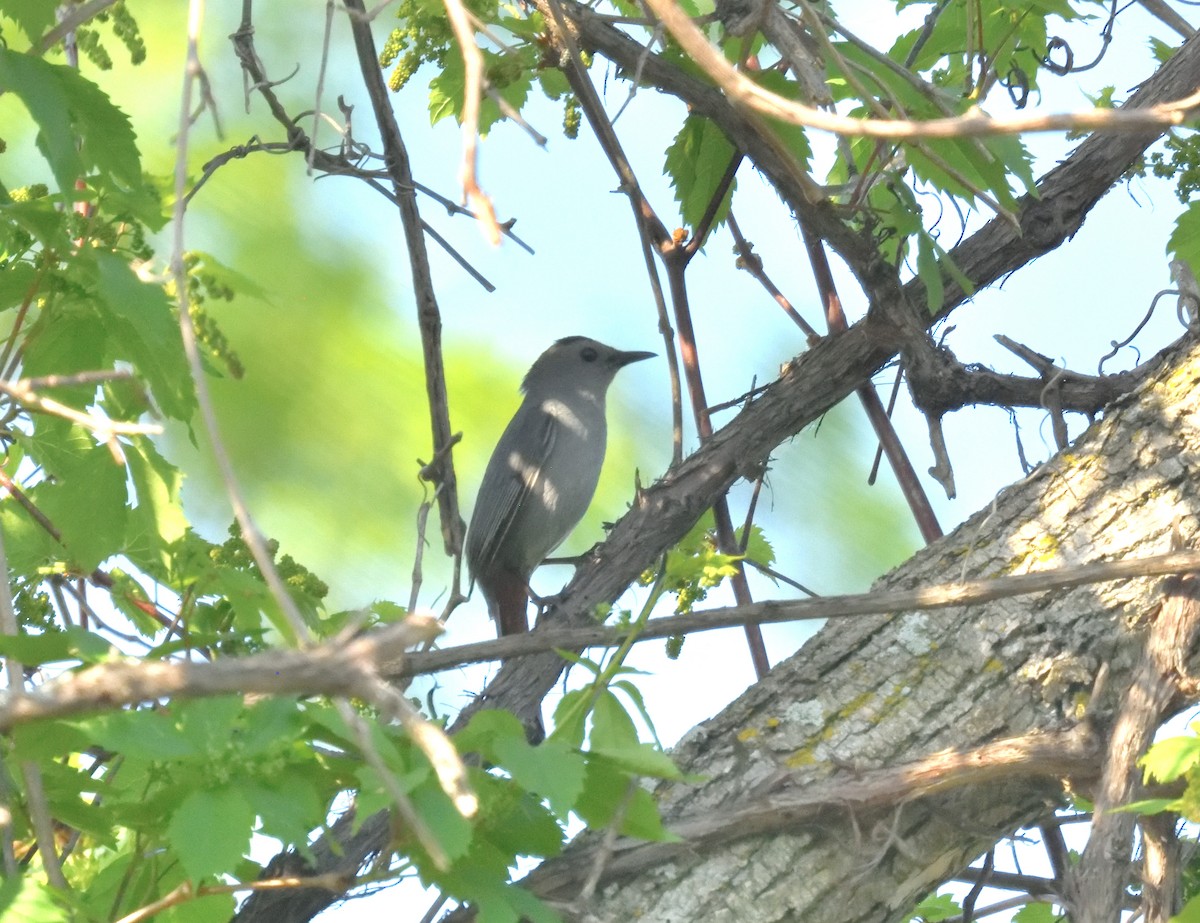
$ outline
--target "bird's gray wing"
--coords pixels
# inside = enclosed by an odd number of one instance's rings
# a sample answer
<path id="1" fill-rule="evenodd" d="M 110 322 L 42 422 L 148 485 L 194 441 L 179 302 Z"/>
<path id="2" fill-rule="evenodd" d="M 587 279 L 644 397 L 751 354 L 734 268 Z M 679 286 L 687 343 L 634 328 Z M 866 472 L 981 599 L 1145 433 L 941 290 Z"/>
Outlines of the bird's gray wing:
<path id="1" fill-rule="evenodd" d="M 506 538 L 538 480 L 538 473 L 544 471 L 553 450 L 557 429 L 556 420 L 539 405 L 523 404 L 502 435 L 487 466 L 477 497 L 467 539 L 467 558 L 473 574 L 486 573 L 497 559 Z"/>

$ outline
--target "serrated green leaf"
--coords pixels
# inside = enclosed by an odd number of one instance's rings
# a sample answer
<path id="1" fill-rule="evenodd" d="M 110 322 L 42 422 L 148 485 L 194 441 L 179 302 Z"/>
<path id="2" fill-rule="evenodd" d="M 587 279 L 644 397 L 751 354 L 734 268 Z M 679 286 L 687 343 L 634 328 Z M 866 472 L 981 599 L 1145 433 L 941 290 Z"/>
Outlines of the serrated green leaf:
<path id="1" fill-rule="evenodd" d="M 478 832 L 506 856 L 505 863 L 511 862 L 519 856 L 549 857 L 560 853 L 565 839 L 564 831 L 555 817 L 538 798 L 527 793 L 519 793 L 514 798 L 510 783 L 490 777 L 484 780 L 476 773 L 475 785 L 484 800 L 484 816 L 478 828 Z"/>
<path id="2" fill-rule="evenodd" d="M 909 920 L 919 920 L 925 923 L 937 923 L 962 913 L 962 908 L 951 894 L 934 894 L 925 898 L 918 904 Z"/>
<path id="3" fill-rule="evenodd" d="M 1200 202 L 1193 202 L 1176 219 L 1175 227 L 1168 241 L 1167 252 L 1177 258 L 1186 261 L 1195 273 L 1200 267 Z"/>
<path id="4" fill-rule="evenodd" d="M 570 92 L 570 85 L 564 73 L 557 68 L 546 67 L 538 71 L 537 79 L 545 95 L 552 100 L 558 100 Z"/>
<path id="5" fill-rule="evenodd" d="M 69 99 L 58 73 L 62 68 L 32 56 L 21 54 L 0 46 L 0 91 L 10 92 L 19 98 L 39 127 L 38 146 L 49 163 L 60 192 L 73 192 L 75 181 L 84 175 L 85 167 L 76 145 L 71 119 Z"/>
<path id="6" fill-rule="evenodd" d="M 716 125 L 706 118 L 693 114 L 688 116 L 672 144 L 667 148 L 664 172 L 670 179 L 684 224 L 695 229 L 702 220 L 735 153 L 734 147 Z M 713 228 L 717 227 L 727 215 L 733 191 L 732 185 L 718 208 Z"/>
<path id="7" fill-rule="evenodd" d="M 49 561 L 54 560 L 61 552 L 61 547 L 47 531 L 24 508 L 7 498 L 0 506 L 0 527 L 3 531 L 4 543 L 10 569 L 17 574 L 32 574 Z"/>
<path id="8" fill-rule="evenodd" d="M 526 740 L 524 730 L 520 722 L 512 713 L 497 709 L 485 709 L 473 714 L 467 725 L 454 736 L 456 746 L 461 754 L 478 753 L 486 760 L 496 759 L 495 745 L 498 740 L 513 739 Z"/>
<path id="9" fill-rule="evenodd" d="M 134 489 L 136 503 L 130 515 L 127 554 L 141 567 L 160 579 L 165 579 L 171 556 L 170 545 L 183 537 L 188 527 L 180 496 L 183 478 L 182 473 L 163 458 L 148 439 L 138 439 L 126 445 L 124 451 Z"/>
<path id="10" fill-rule="evenodd" d="M 1155 742 L 1139 760 L 1139 765 L 1143 768 L 1145 783 L 1159 782 L 1163 783 L 1172 781 L 1200 764 L 1200 737 L 1192 735 L 1171 737 Z"/>
<path id="11" fill-rule="evenodd" d="M 141 185 L 141 164 L 135 136 L 127 116 L 117 108 L 100 88 L 69 66 L 53 64 L 0 46 L 0 91 L 9 91 L 19 98 L 39 127 L 38 146 L 49 163 L 60 191 L 69 195 L 74 193 L 75 182 L 94 168 L 105 178 L 127 188 Z"/>
<path id="12" fill-rule="evenodd" d="M 1151 52 L 1155 59 L 1160 65 L 1166 63 L 1178 51 L 1178 47 L 1170 44 L 1158 38 L 1152 36 L 1148 38 L 1148 42 Z"/>
<path id="13" fill-rule="evenodd" d="M 771 566 L 775 560 L 775 555 L 772 544 L 766 539 L 763 529 L 757 525 L 751 525 L 749 541 L 745 545 L 745 559 L 764 566 Z M 744 530 L 739 528 L 737 534 L 739 546 L 744 542 Z"/>
<path id="14" fill-rule="evenodd" d="M 607 760 L 625 771 L 635 775 L 674 780 L 681 780 L 685 777 L 668 755 L 650 744 L 642 743 L 618 748 L 605 748 L 593 747 L 588 751 L 589 757 Z"/>
<path id="15" fill-rule="evenodd" d="M 582 747 L 585 735 L 588 706 L 591 694 L 591 689 L 570 690 L 556 706 L 553 719 L 555 727 L 550 738 L 575 748 Z"/>
<path id="16" fill-rule="evenodd" d="M 917 275 L 925 286 L 927 295 L 927 309 L 932 314 L 942 307 L 944 293 L 944 285 L 940 267 L 935 252 L 935 244 L 931 237 L 922 230 L 917 235 Z"/>
<path id="17" fill-rule="evenodd" d="M 105 447 L 95 445 L 92 451 L 73 469 L 67 479 L 53 483 L 43 482 L 30 492 L 36 504 L 58 531 L 63 545 L 75 569 L 82 573 L 90 573 L 108 558 L 122 552 L 128 514 L 125 470 Z"/>
<path id="18" fill-rule="evenodd" d="M 591 731 L 589 735 L 589 751 L 610 750 L 621 750 L 640 746 L 640 740 L 634 723 L 621 703 L 613 693 L 606 689 L 597 697 L 593 707 Z"/>
<path id="19" fill-rule="evenodd" d="M 811 165 L 812 154 L 811 145 L 802 126 L 768 117 L 766 120 L 776 136 L 793 155 L 803 170 L 808 171 Z M 759 70 L 752 78 L 762 87 L 787 99 L 800 100 L 801 92 L 799 84 L 777 70 Z"/>
<path id="20" fill-rule="evenodd" d="M 56 24 L 56 14 L 57 0 L 3 0 L 3 14 L 13 20 L 24 33 L 32 44 Z"/>
<path id="21" fill-rule="evenodd" d="M 166 294 L 159 285 L 140 280 L 125 261 L 110 253 L 98 252 L 96 256 L 97 275 L 96 279 L 97 293 L 107 310 L 100 317 L 109 331 L 114 358 L 128 360 L 146 381 L 164 413 L 172 418 L 185 422 L 190 419 L 195 407 L 195 396 L 179 328 Z"/>
<path id="22" fill-rule="evenodd" d="M 571 747 L 556 740 L 548 740 L 535 747 L 528 744 L 524 738 L 506 736 L 495 741 L 493 748 L 498 765 L 507 771 L 516 783 L 526 790 L 545 798 L 557 814 L 564 817 L 572 809 L 582 790 L 584 782 L 585 764 L 583 757 Z"/>
<path id="23" fill-rule="evenodd" d="M 634 684 L 623 680 L 612 682 L 610 688 L 624 692 L 631 700 L 654 739 L 655 744 L 661 748 L 661 742 L 658 737 L 653 721 L 646 705 L 640 689 Z"/>
<path id="24" fill-rule="evenodd" d="M 1058 923 L 1063 918 L 1054 910 L 1053 905 L 1043 902 L 1031 902 L 1024 905 L 1012 918 L 1012 923 Z"/>
<path id="25" fill-rule="evenodd" d="M 168 839 L 190 880 L 195 882 L 232 870 L 248 849 L 256 813 L 239 788 L 225 787 L 214 789 L 198 789 L 187 794 L 172 815 L 166 829 Z"/>

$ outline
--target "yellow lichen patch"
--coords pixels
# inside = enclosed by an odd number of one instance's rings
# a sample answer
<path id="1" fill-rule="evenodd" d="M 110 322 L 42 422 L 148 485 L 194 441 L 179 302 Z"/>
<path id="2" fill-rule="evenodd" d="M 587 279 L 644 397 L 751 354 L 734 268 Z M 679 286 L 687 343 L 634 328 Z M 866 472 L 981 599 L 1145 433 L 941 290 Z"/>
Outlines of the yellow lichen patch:
<path id="1" fill-rule="evenodd" d="M 804 748 L 793 753 L 785 759 L 785 763 L 789 768 L 796 769 L 811 765 L 817 762 L 814 752 L 811 748 Z"/>
<path id="2" fill-rule="evenodd" d="M 753 727 L 749 728 L 745 728 L 736 735 L 738 741 L 745 743 L 757 737 L 759 733 L 758 729 Z"/>
<path id="3" fill-rule="evenodd" d="M 992 673 L 1003 672 L 1005 668 L 1003 662 L 996 658 L 990 658 L 983 666 L 983 671 L 986 673 Z"/>

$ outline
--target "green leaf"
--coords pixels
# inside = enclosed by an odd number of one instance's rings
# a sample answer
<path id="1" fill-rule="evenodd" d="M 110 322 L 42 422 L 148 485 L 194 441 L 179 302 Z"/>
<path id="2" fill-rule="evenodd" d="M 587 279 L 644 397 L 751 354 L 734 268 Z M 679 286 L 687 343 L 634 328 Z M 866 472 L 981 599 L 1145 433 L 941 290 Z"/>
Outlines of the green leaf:
<path id="1" fill-rule="evenodd" d="M 0 504 L 0 527 L 3 531 L 4 542 L 10 568 L 16 574 L 31 574 L 53 559 L 61 552 L 61 547 L 46 530 L 21 507 L 13 502 Z"/>
<path id="2" fill-rule="evenodd" d="M 23 374 L 31 377 L 68 374 L 99 369 L 106 366 L 105 353 L 106 332 L 98 314 L 90 304 L 54 300 L 39 316 L 27 339 Z M 60 401 L 86 406 L 94 392 L 93 388 L 55 389 L 53 396 Z M 39 432 L 49 425 L 65 429 L 77 426 L 64 420 L 42 418 L 36 423 Z M 77 438 L 86 443 L 93 441 L 80 429 Z"/>
<path id="3" fill-rule="evenodd" d="M 526 792 L 517 791 L 512 782 L 481 772 L 472 772 L 472 782 L 480 796 L 483 807 L 478 825 L 478 834 L 504 855 L 504 866 L 510 865 L 518 856 L 534 856 L 545 857 L 560 854 L 565 837 L 563 830 L 553 815 L 538 798 Z"/>
<path id="4" fill-rule="evenodd" d="M 479 753 L 486 761 L 495 761 L 497 757 L 495 747 L 498 741 L 514 739 L 526 742 L 525 734 L 521 723 L 512 713 L 497 709 L 485 709 L 472 716 L 467 726 L 457 733 L 454 738 L 456 746 L 461 754 Z"/>
<path id="5" fill-rule="evenodd" d="M 109 332 L 115 358 L 128 360 L 146 380 L 164 413 L 171 417 L 185 422 L 190 419 L 195 407 L 195 396 L 178 324 L 166 295 L 160 286 L 140 280 L 126 262 L 113 254 L 101 252 L 96 254 L 97 274 L 97 293 L 109 311 L 101 316 Z"/>
<path id="6" fill-rule="evenodd" d="M 447 56 L 440 73 L 430 81 L 429 111 L 432 125 L 451 115 L 461 122 L 465 90 L 465 76 L 462 58 L 456 49 Z M 522 62 L 483 50 L 485 68 L 494 89 L 510 106 L 518 111 L 524 104 L 532 87 L 534 73 L 522 66 Z M 480 101 L 478 127 L 481 135 L 486 135 L 492 126 L 504 117 L 497 103 L 488 96 Z"/>
<path id="7" fill-rule="evenodd" d="M 90 168 L 98 169 L 103 177 L 127 188 L 141 185 L 141 164 L 135 136 L 128 119 L 96 85 L 68 66 L 54 64 L 0 46 L 0 90 L 11 92 L 20 99 L 39 127 L 38 146 L 49 163 L 61 193 L 73 195 L 76 180 L 83 178 Z"/>
<path id="8" fill-rule="evenodd" d="M 111 713 L 76 722 L 76 726 L 91 736 L 95 743 L 109 750 L 149 761 L 164 760 L 191 756 L 198 752 L 194 743 L 177 725 L 173 717 L 159 711 L 140 710 Z"/>
<path id="9" fill-rule="evenodd" d="M 935 923 L 960 914 L 962 909 L 952 895 L 946 894 L 933 894 L 922 900 L 908 919 L 912 921 L 920 920 L 926 923 Z"/>
<path id="10" fill-rule="evenodd" d="M 634 788 L 625 808 L 625 812 L 618 830 L 620 834 L 657 842 L 680 842 L 681 838 L 664 828 L 656 802 L 650 793 L 639 786 Z"/>
<path id="11" fill-rule="evenodd" d="M 637 686 L 630 682 L 623 680 L 612 682 L 610 688 L 622 691 L 629 697 L 654 739 L 655 744 L 661 748 L 661 742 L 658 737 L 653 721 L 640 690 Z"/>
<path id="12" fill-rule="evenodd" d="M 172 815 L 167 827 L 167 836 L 190 880 L 194 882 L 231 870 L 241 859 L 248 848 L 255 819 L 255 811 L 239 788 L 227 787 L 216 789 L 198 789 L 187 794 Z"/>
<path id="13" fill-rule="evenodd" d="M 1146 815 L 1152 815 L 1179 808 L 1180 799 L 1166 798 L 1157 798 L 1136 801 L 1128 804 L 1107 809 L 1116 813 L 1134 813 Z"/>
<path id="14" fill-rule="evenodd" d="M 136 504 L 129 517 L 128 554 L 141 567 L 148 570 L 157 578 L 164 579 L 171 557 L 169 546 L 183 537 L 188 525 L 182 506 L 180 494 L 183 478 L 180 471 L 164 459 L 148 439 L 140 438 L 123 447 L 136 498 Z"/>
<path id="15" fill-rule="evenodd" d="M 812 155 L 811 146 L 803 127 L 792 123 L 767 117 L 767 121 L 776 135 L 793 155 L 805 171 L 809 171 Z M 753 78 L 760 86 L 785 98 L 802 102 L 800 85 L 795 81 L 789 79 L 779 71 L 773 69 L 754 73 Z"/>
<path id="16" fill-rule="evenodd" d="M 262 833 L 286 843 L 306 844 L 309 834 L 324 821 L 324 799 L 319 797 L 315 786 L 295 773 L 289 773 L 286 788 L 275 785 L 242 785 L 242 791 L 263 821 Z"/>
<path id="17" fill-rule="evenodd" d="M 1175 227 L 1168 241 L 1167 252 L 1177 258 L 1186 261 L 1195 273 L 1200 269 L 1200 202 L 1194 202 L 1188 206 L 1176 220 Z"/>
<path id="18" fill-rule="evenodd" d="M 56 0 L 3 0 L 3 14 L 14 21 L 32 43 L 38 39 L 56 24 L 55 12 L 57 5 Z"/>
<path id="19" fill-rule="evenodd" d="M 1151 52 L 1155 59 L 1160 64 L 1165 64 L 1178 50 L 1178 46 L 1173 46 L 1155 37 L 1150 36 L 1148 42 Z"/>
<path id="20" fill-rule="evenodd" d="M 1012 923 L 1058 923 L 1062 918 L 1054 909 L 1052 904 L 1044 902 L 1031 902 L 1024 905 L 1012 918 Z"/>
<path id="21" fill-rule="evenodd" d="M 37 272 L 32 264 L 25 262 L 12 262 L 0 268 L 0 311 L 21 304 L 30 294 L 37 277 Z"/>
<path id="22" fill-rule="evenodd" d="M 0 880 L 0 919 L 5 923 L 66 923 L 72 918 L 65 909 L 57 904 L 53 889 L 43 882 L 39 882 L 32 876 L 19 875 L 14 877 Z"/>
<path id="23" fill-rule="evenodd" d="M 765 538 L 765 534 L 760 525 L 755 524 L 751 526 L 749 542 L 745 545 L 745 558 L 758 564 L 769 567 L 775 562 L 775 555 L 772 544 Z M 744 529 L 738 528 L 737 539 L 740 547 L 744 539 Z"/>
<path id="24" fill-rule="evenodd" d="M 1154 743 L 1140 759 L 1139 764 L 1144 769 L 1144 779 L 1147 784 L 1155 782 L 1163 783 L 1172 781 L 1200 764 L 1200 737 L 1192 735 L 1171 737 Z"/>
<path id="25" fill-rule="evenodd" d="M 554 726 L 551 738 L 577 749 L 582 747 L 585 736 L 588 706 L 592 692 L 590 688 L 572 690 L 565 694 L 556 707 L 553 718 Z"/>
<path id="26" fill-rule="evenodd" d="M 85 751 L 93 742 L 74 722 L 55 720 L 43 720 L 34 723 L 18 725 L 12 729 L 12 758 L 19 761 L 24 760 L 38 761 L 61 758 L 67 754 Z"/>
<path id="27" fill-rule="evenodd" d="M 234 894 L 207 894 L 184 902 L 155 915 L 155 923 L 225 923 L 234 917 L 237 902 Z"/>
<path id="28" fill-rule="evenodd" d="M 408 794 L 412 805 L 449 859 L 453 861 L 466 855 L 473 841 L 474 831 L 472 824 L 459 813 L 435 780 L 430 780 Z"/>
<path id="29" fill-rule="evenodd" d="M 735 153 L 734 147 L 716 125 L 706 118 L 693 114 L 688 116 L 672 144 L 667 148 L 664 172 L 671 180 L 683 223 L 694 230 L 702 220 Z M 717 227 L 728 213 L 733 189 L 732 184 L 718 208 L 713 228 Z"/>
<path id="30" fill-rule="evenodd" d="M 591 751 L 608 750 L 619 750 L 638 747 L 640 743 L 639 736 L 633 721 L 615 695 L 610 690 L 605 690 L 597 697 L 593 710 L 591 732 L 589 736 L 589 747 Z"/>
<path id="31" fill-rule="evenodd" d="M 110 642 L 105 638 L 77 626 L 69 626 L 62 630 L 36 635 L 0 635 L 0 655 L 15 658 L 25 666 L 33 666 L 62 661 L 94 661 L 104 658 L 112 649 Z"/>
<path id="32" fill-rule="evenodd" d="M 557 814 L 564 817 L 571 810 L 583 789 L 585 772 L 584 758 L 571 747 L 555 740 L 548 740 L 535 747 L 528 744 L 523 738 L 504 737 L 496 740 L 494 750 L 498 765 L 509 772 L 515 782 L 523 788 L 545 798 Z"/>
<path id="33" fill-rule="evenodd" d="M 587 752 L 590 758 L 601 758 L 609 761 L 623 770 L 636 775 L 675 780 L 681 780 L 685 778 L 683 774 L 666 753 L 647 743 L 609 748 L 594 747 Z"/>
<path id="34" fill-rule="evenodd" d="M 1200 896 L 1193 896 L 1184 906 L 1179 913 L 1171 918 L 1171 923 L 1200 923 Z M 1019 923 L 1033 923 L 1033 921 L 1019 921 Z"/>
<path id="35" fill-rule="evenodd" d="M 545 95 L 552 100 L 558 100 L 570 92 L 570 85 L 564 73 L 557 68 L 547 67 L 538 71 L 538 81 Z"/>
<path id="36" fill-rule="evenodd" d="M 927 309 L 932 314 L 942 307 L 944 292 L 944 284 L 935 251 L 935 244 L 930 235 L 922 230 L 917 235 L 917 275 L 925 285 L 927 296 Z"/>
<path id="37" fill-rule="evenodd" d="M 90 573 L 103 561 L 122 551 L 128 514 L 125 472 L 105 446 L 93 446 L 91 451 L 71 472 L 69 477 L 56 483 L 43 482 L 30 492 L 39 508 L 60 533 L 62 542 L 75 568 L 82 573 Z"/>

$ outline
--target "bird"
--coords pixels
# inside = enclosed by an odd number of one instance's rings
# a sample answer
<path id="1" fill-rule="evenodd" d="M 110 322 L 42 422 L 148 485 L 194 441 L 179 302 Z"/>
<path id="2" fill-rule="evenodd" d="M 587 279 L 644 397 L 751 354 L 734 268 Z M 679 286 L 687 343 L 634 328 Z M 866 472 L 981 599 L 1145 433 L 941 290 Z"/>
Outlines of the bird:
<path id="1" fill-rule="evenodd" d="M 468 529 L 465 552 L 472 579 L 479 586 L 500 636 L 528 632 L 529 581 L 534 570 L 571 532 L 583 516 L 595 492 L 604 459 L 606 444 L 606 393 L 618 371 L 629 364 L 656 356 L 652 352 L 618 350 L 585 336 L 569 336 L 558 340 L 535 360 L 522 382 L 523 401 L 499 440 L 486 467 Z"/>

